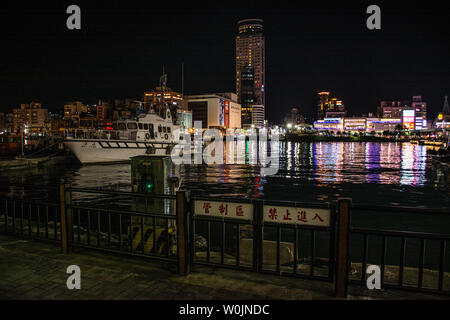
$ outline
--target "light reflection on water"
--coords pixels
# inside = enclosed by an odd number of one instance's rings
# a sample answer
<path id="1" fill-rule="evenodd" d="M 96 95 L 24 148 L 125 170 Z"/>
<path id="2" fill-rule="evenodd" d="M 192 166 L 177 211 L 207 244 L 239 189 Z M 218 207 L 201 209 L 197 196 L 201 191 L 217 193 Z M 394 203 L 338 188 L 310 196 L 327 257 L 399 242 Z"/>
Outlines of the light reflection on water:
<path id="1" fill-rule="evenodd" d="M 188 165 L 178 168 L 184 187 L 196 194 L 220 196 L 238 196 L 314 202 L 321 201 L 332 201 L 339 197 L 352 197 L 354 202 L 434 207 L 449 207 L 449 176 L 447 167 L 434 164 L 426 153 L 426 147 L 407 143 L 343 142 L 326 142 L 306 143 L 280 142 L 280 169 L 276 175 L 261 177 L 259 166 L 246 164 L 238 165 Z M 2 177 L 3 181 L 40 184 L 43 191 L 50 185 L 56 185 L 62 178 L 75 186 L 93 188 L 109 186 L 129 191 L 131 182 L 131 169 L 129 164 L 101 165 L 82 166 L 74 164 L 18 173 L 9 172 Z M 248 146 L 248 142 L 246 158 L 249 162 Z"/>

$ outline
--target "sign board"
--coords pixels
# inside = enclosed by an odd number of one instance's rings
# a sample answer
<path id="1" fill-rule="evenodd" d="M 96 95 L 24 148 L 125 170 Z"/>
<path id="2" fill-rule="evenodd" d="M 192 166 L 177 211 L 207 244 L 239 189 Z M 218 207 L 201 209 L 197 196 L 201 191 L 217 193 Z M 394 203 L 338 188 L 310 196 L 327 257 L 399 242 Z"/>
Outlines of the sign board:
<path id="1" fill-rule="evenodd" d="M 253 220 L 253 205 L 249 203 L 241 203 L 223 202 L 215 201 L 199 200 L 195 200 L 194 209 L 194 215 L 230 218 L 246 220 Z"/>
<path id="2" fill-rule="evenodd" d="M 331 213 L 330 209 L 306 208 L 291 207 L 279 206 L 274 206 L 264 205 L 263 210 L 263 222 L 269 222 L 290 224 L 307 225 L 313 226 L 330 227 Z"/>

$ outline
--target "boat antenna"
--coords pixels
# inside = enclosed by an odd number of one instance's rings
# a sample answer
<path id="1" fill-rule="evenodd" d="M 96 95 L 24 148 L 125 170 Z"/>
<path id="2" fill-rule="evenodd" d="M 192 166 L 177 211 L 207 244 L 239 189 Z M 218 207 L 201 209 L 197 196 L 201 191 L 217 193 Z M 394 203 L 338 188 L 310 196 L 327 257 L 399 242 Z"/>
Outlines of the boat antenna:
<path id="1" fill-rule="evenodd" d="M 181 69 L 181 78 L 182 78 L 181 80 L 182 84 L 181 82 L 182 88 L 182 100 L 184 97 L 184 62 L 182 62 Z"/>

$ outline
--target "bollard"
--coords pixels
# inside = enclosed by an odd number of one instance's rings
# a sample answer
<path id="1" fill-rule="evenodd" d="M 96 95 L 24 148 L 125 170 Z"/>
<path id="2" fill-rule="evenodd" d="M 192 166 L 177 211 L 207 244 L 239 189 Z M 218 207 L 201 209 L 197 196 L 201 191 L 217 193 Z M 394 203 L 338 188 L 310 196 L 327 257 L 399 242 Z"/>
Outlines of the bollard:
<path id="1" fill-rule="evenodd" d="M 186 196 L 185 191 L 177 191 L 176 196 L 177 222 L 177 242 L 178 264 L 178 270 L 180 275 L 187 275 L 189 272 L 188 256 L 189 252 L 188 245 L 188 234 L 187 230 L 188 224 L 187 215 Z"/>
<path id="2" fill-rule="evenodd" d="M 337 205 L 339 212 L 338 216 L 337 247 L 337 257 L 336 282 L 335 293 L 338 298 L 347 298 L 348 280 L 349 251 L 350 222 L 351 218 L 351 205 L 352 201 L 348 198 L 339 198 Z"/>

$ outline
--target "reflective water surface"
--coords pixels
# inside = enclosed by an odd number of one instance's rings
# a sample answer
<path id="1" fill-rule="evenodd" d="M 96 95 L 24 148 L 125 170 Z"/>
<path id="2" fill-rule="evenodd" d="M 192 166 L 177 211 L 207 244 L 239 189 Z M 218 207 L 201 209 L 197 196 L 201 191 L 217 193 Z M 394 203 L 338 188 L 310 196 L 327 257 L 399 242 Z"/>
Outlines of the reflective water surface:
<path id="1" fill-rule="evenodd" d="M 426 147 L 407 143 L 341 142 L 326 142 L 306 143 L 280 142 L 279 170 L 276 175 L 261 177 L 259 166 L 247 164 L 237 165 L 183 165 L 176 169 L 182 180 L 182 186 L 196 194 L 220 196 L 239 196 L 255 198 L 291 200 L 308 202 L 333 201 L 340 197 L 351 197 L 355 203 L 416 206 L 445 208 L 449 207 L 450 189 L 450 178 L 447 167 L 434 162 L 426 153 Z M 12 171 L 3 173 L 0 182 L 3 186 L 2 192 L 8 183 L 20 183 L 40 185 L 39 190 L 25 190 L 26 194 L 52 197 L 54 193 L 50 191 L 62 180 L 80 187 L 108 187 L 129 191 L 131 183 L 131 164 L 95 165 L 82 166 L 75 162 L 25 171 Z M 22 191 L 10 187 L 9 193 Z"/>

